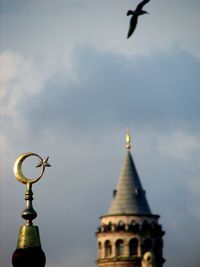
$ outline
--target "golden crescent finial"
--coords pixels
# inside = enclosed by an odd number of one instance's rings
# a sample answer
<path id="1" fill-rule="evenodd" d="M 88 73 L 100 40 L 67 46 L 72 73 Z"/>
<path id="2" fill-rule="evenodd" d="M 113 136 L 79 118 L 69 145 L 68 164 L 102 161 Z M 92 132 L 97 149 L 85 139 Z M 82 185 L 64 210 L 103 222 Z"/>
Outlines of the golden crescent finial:
<path id="1" fill-rule="evenodd" d="M 14 168 L 13 168 L 15 176 L 19 182 L 23 183 L 24 184 L 31 184 L 35 183 L 39 181 L 43 175 L 46 167 L 50 167 L 50 165 L 48 162 L 48 157 L 44 160 L 37 154 L 30 152 L 23 154 L 17 158 L 16 162 L 15 160 Z M 41 167 L 41 171 L 40 175 L 36 178 L 31 179 L 24 176 L 23 172 L 22 171 L 22 165 L 25 159 L 31 156 L 34 156 L 39 158 L 40 162 L 36 167 Z"/>
<path id="2" fill-rule="evenodd" d="M 129 151 L 131 148 L 131 141 L 130 128 L 127 128 L 126 135 L 126 147 Z"/>

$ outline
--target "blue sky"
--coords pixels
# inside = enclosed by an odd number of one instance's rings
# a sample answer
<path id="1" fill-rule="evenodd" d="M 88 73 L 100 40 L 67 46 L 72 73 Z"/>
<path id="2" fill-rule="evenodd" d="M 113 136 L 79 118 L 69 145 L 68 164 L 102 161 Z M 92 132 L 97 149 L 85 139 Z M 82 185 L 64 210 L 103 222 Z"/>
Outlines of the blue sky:
<path id="1" fill-rule="evenodd" d="M 126 37 L 130 20 L 126 15 L 127 10 L 136 6 L 139 1 L 121 0 L 102 1 L 60 0 L 28 0 L 1 0 L 1 12 L 0 41 L 1 82 L 0 103 L 2 120 L 0 137 L 2 150 L 1 163 L 1 203 L 0 230 L 1 234 L 0 265 L 11 267 L 11 254 L 16 246 L 18 229 L 23 222 L 20 215 L 24 207 L 24 196 L 25 188 L 17 182 L 12 172 L 14 161 L 22 153 L 32 151 L 45 156 L 49 155 L 52 168 L 46 170 L 45 177 L 40 183 L 34 186 L 34 206 L 39 215 L 34 224 L 39 225 L 43 248 L 46 254 L 48 267 L 79 266 L 95 267 L 96 251 L 96 242 L 94 234 L 99 224 L 99 216 L 107 213 L 112 197 L 112 191 L 116 185 L 125 154 L 124 139 L 126 127 L 131 127 L 133 144 L 132 153 L 153 213 L 161 214 L 161 222 L 166 231 L 164 253 L 167 260 L 165 266 L 187 267 L 186 266 L 198 267 L 198 250 L 200 243 L 199 227 L 200 221 L 200 129 L 199 125 L 200 109 L 199 105 L 200 65 L 200 44 L 199 25 L 200 4 L 198 0 L 150 1 L 145 8 L 150 14 L 139 19 L 138 26 L 133 36 L 127 41 Z"/>

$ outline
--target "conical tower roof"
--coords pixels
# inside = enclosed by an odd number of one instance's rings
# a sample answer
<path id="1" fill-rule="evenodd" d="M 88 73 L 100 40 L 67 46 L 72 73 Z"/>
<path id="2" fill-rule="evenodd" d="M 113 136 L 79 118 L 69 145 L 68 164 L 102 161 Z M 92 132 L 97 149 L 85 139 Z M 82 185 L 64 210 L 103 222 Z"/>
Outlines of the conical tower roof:
<path id="1" fill-rule="evenodd" d="M 130 151 L 131 147 L 130 136 L 130 132 L 128 129 L 126 137 L 126 143 L 127 153 L 125 159 L 118 182 L 116 190 L 114 190 L 113 199 L 109 211 L 108 215 L 118 215 L 127 214 L 132 215 L 130 214 L 137 215 L 150 215 L 151 211 L 147 200 L 139 177 Z"/>

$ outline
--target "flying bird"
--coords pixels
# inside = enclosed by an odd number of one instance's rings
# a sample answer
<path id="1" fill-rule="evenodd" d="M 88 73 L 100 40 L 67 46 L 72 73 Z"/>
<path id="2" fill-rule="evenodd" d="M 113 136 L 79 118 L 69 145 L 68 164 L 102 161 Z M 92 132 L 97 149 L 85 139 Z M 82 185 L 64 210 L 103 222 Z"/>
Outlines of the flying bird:
<path id="1" fill-rule="evenodd" d="M 127 16 L 132 15 L 131 19 L 130 20 L 130 25 L 127 37 L 128 38 L 132 35 L 136 27 L 138 19 L 139 16 L 145 14 L 150 14 L 146 11 L 145 11 L 142 9 L 144 5 L 148 3 L 151 0 L 143 0 L 142 2 L 138 4 L 138 5 L 134 11 L 133 10 L 129 10 L 127 13 Z"/>
<path id="2" fill-rule="evenodd" d="M 51 166 L 48 162 L 49 157 L 48 157 L 45 159 L 40 161 L 38 165 L 35 167 L 41 167 L 42 166 L 47 167 L 51 167 Z"/>

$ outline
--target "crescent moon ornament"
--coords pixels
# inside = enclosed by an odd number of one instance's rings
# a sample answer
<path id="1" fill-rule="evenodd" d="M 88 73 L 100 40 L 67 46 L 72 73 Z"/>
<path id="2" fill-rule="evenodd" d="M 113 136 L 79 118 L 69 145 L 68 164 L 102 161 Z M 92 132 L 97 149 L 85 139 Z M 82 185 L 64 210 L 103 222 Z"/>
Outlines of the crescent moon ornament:
<path id="1" fill-rule="evenodd" d="M 48 162 L 49 157 L 48 156 L 45 160 L 37 154 L 30 152 L 20 155 L 15 162 L 14 167 L 14 172 L 15 176 L 19 182 L 25 184 L 26 186 L 25 197 L 26 205 L 24 210 L 21 215 L 24 220 L 26 220 L 25 224 L 20 227 L 17 246 L 17 249 L 21 249 L 23 250 L 26 248 L 30 248 L 41 247 L 40 239 L 39 230 L 37 226 L 33 225 L 33 220 L 37 217 L 37 213 L 34 209 L 32 203 L 33 198 L 32 185 L 37 182 L 41 179 L 44 173 L 46 167 L 51 167 L 51 166 Z M 40 160 L 36 167 L 40 168 L 40 173 L 38 177 L 34 178 L 27 178 L 23 173 L 22 168 L 23 162 L 29 157 L 36 157 Z"/>
<path id="2" fill-rule="evenodd" d="M 14 170 L 15 177 L 16 177 L 18 181 L 24 184 L 33 184 L 39 181 L 43 175 L 46 167 L 50 167 L 51 166 L 48 162 L 48 157 L 44 160 L 37 154 L 30 152 L 29 153 L 21 154 L 23 155 L 19 156 L 15 162 L 13 170 Z M 31 156 L 34 156 L 38 158 L 39 158 L 40 162 L 36 167 L 41 167 L 41 172 L 39 176 L 35 178 L 29 178 L 25 177 L 22 171 L 22 165 L 25 159 Z"/>

